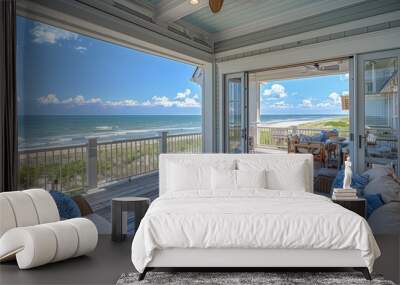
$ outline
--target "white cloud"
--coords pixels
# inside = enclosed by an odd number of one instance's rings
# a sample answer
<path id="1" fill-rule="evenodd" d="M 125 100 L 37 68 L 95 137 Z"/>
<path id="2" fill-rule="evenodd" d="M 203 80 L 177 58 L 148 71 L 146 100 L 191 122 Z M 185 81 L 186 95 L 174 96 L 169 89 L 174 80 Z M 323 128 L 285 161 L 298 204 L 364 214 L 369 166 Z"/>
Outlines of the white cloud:
<path id="1" fill-rule="evenodd" d="M 86 102 L 85 98 L 81 95 L 79 95 L 77 96 L 68 98 L 60 102 L 63 104 L 71 104 L 80 105 L 84 105 Z"/>
<path id="2" fill-rule="evenodd" d="M 196 98 L 192 97 L 181 98 L 174 100 L 171 99 L 165 96 L 154 96 L 149 100 L 146 101 L 141 105 L 146 106 L 154 106 L 171 107 L 175 106 L 181 108 L 188 108 L 192 107 L 193 108 L 197 108 L 202 107 L 200 103 Z"/>
<path id="3" fill-rule="evenodd" d="M 186 90 L 182 92 L 178 92 L 176 96 L 177 99 L 182 99 L 187 97 L 191 94 L 191 90 L 187 88 L 188 89 L 184 89 Z"/>
<path id="4" fill-rule="evenodd" d="M 107 101 L 103 103 L 101 101 L 100 103 L 105 106 L 120 107 L 120 106 L 124 107 L 128 107 L 137 106 L 139 105 L 138 101 L 130 99 L 125 99 L 127 100 L 123 100 Z"/>
<path id="5" fill-rule="evenodd" d="M 81 53 L 83 53 L 87 51 L 87 47 L 81 46 L 78 46 L 74 47 L 74 49 Z"/>
<path id="6" fill-rule="evenodd" d="M 319 108 L 329 108 L 333 106 L 332 103 L 331 103 L 327 101 L 323 102 L 321 102 L 315 105 Z"/>
<path id="7" fill-rule="evenodd" d="M 341 103 L 340 95 L 338 93 L 334 92 L 333 92 L 329 94 L 328 99 L 335 105 L 340 105 Z"/>
<path id="8" fill-rule="evenodd" d="M 199 96 L 197 94 L 190 96 L 191 92 L 190 89 L 187 89 L 183 92 L 178 92 L 175 100 L 165 96 L 154 96 L 149 100 L 142 102 L 132 99 L 115 100 L 111 100 L 103 101 L 101 98 L 95 97 L 87 99 L 83 96 L 79 95 L 62 100 L 59 99 L 55 94 L 51 94 L 38 98 L 38 102 L 42 105 L 69 105 L 73 106 L 92 105 L 96 105 L 108 107 L 126 107 L 143 106 L 152 107 L 157 106 L 166 107 L 191 108 L 200 108 Z M 182 93 L 183 95 L 177 95 Z"/>
<path id="9" fill-rule="evenodd" d="M 278 98 L 282 98 L 287 97 L 287 92 L 286 94 L 285 88 L 283 85 L 279 84 L 273 84 L 270 89 L 265 89 L 263 93 L 264 96 L 273 96 Z"/>
<path id="10" fill-rule="evenodd" d="M 291 105 L 286 103 L 287 102 L 281 101 L 275 103 L 271 105 L 270 104 L 271 108 L 278 109 L 287 109 L 292 107 Z"/>
<path id="11" fill-rule="evenodd" d="M 312 108 L 313 106 L 312 101 L 309 99 L 303 99 L 301 104 L 300 105 L 301 107 L 308 108 Z"/>
<path id="12" fill-rule="evenodd" d="M 150 102 L 150 106 L 157 106 L 170 107 L 174 106 L 176 101 L 172 100 L 169 98 L 165 96 L 153 96 Z"/>
<path id="13" fill-rule="evenodd" d="M 349 79 L 349 73 L 345 73 L 347 74 L 341 74 L 340 76 L 340 80 L 344 81 Z"/>
<path id="14" fill-rule="evenodd" d="M 88 104 L 95 104 L 102 103 L 102 99 L 97 97 L 96 98 L 92 98 L 88 100 L 85 101 L 87 105 Z"/>
<path id="15" fill-rule="evenodd" d="M 33 41 L 36 43 L 44 43 L 55 44 L 60 40 L 71 40 L 76 39 L 78 38 L 78 34 L 70 32 L 65 30 L 50 26 L 46 24 L 41 23 L 37 23 L 33 28 L 31 31 L 31 33 L 33 37 Z"/>
<path id="16" fill-rule="evenodd" d="M 191 108 L 189 107 L 197 108 L 201 107 L 201 104 L 194 98 L 186 98 L 182 101 L 178 101 L 177 103 L 177 107 L 186 108 Z"/>
<path id="17" fill-rule="evenodd" d="M 55 104 L 59 104 L 60 102 L 60 101 L 55 94 L 47 94 L 49 95 L 38 98 L 39 103 L 44 105 Z"/>
<path id="18" fill-rule="evenodd" d="M 57 105 L 61 104 L 66 105 L 80 105 L 97 104 L 101 104 L 102 100 L 100 98 L 94 97 L 96 98 L 85 99 L 83 95 L 79 95 L 62 100 L 61 100 L 54 94 L 48 94 L 47 96 L 43 96 L 38 98 L 39 103 L 43 105 Z"/>
<path id="19" fill-rule="evenodd" d="M 345 96 L 349 95 L 349 91 L 343 91 L 341 95 L 336 92 L 333 92 L 328 95 L 327 100 L 321 102 L 315 105 L 318 107 L 321 108 L 334 108 L 340 106 L 341 106 L 341 96 Z"/>
<path id="20" fill-rule="evenodd" d="M 192 92 L 191 90 L 187 88 L 182 92 L 178 92 L 175 97 L 176 98 L 172 99 L 166 96 L 154 96 L 149 100 L 146 101 L 141 104 L 144 106 L 154 106 L 171 107 L 175 106 L 179 108 L 200 108 L 201 106 L 200 102 L 199 101 L 199 95 L 197 94 L 192 95 L 191 96 Z"/>

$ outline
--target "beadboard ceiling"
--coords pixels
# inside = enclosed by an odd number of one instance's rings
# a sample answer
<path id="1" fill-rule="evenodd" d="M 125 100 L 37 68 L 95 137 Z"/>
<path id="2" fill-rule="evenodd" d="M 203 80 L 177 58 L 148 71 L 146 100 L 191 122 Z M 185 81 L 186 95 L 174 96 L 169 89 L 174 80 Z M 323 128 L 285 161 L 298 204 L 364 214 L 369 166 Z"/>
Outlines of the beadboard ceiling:
<path id="1" fill-rule="evenodd" d="M 80 6 L 102 14 L 115 17 L 113 21 L 124 21 L 155 33 L 152 37 L 155 43 L 160 36 L 169 38 L 211 54 L 232 50 L 247 46 L 271 41 L 359 20 L 376 16 L 400 11 L 400 0 L 225 0 L 220 12 L 215 14 L 210 11 L 209 0 L 198 0 L 198 5 L 192 5 L 190 0 L 67 0 L 52 1 L 48 0 L 19 0 L 23 2 L 37 2 L 49 6 L 60 6 L 69 4 L 75 8 Z M 390 29 L 391 24 L 382 22 L 381 25 L 387 25 Z"/>
<path id="2" fill-rule="evenodd" d="M 233 48 L 239 45 L 242 36 L 242 42 L 251 34 L 267 30 L 270 34 L 274 32 L 279 33 L 283 36 L 289 33 L 295 33 L 302 25 L 301 21 L 314 17 L 324 24 L 333 25 L 389 12 L 400 9 L 400 1 L 396 0 L 225 0 L 221 11 L 213 15 L 208 6 L 208 0 L 199 0 L 199 4 L 191 5 L 189 0 L 125 0 L 129 1 L 140 1 L 144 4 L 153 7 L 155 22 L 173 24 L 184 27 L 186 31 L 191 31 L 202 34 L 204 38 L 217 44 L 218 49 L 224 46 Z M 313 24 L 307 30 L 313 30 Z M 238 43 L 232 44 L 232 38 Z M 289 26 L 292 22 L 297 24 Z"/>

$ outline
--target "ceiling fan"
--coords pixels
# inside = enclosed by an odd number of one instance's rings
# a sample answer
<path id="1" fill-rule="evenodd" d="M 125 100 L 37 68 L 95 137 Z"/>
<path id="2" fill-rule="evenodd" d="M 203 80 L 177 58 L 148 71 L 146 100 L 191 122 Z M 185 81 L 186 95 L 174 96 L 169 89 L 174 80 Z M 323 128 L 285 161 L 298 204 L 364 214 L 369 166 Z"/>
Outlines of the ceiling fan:
<path id="1" fill-rule="evenodd" d="M 221 9 L 223 5 L 224 0 L 209 0 L 209 6 L 212 12 L 214 13 L 218 13 Z M 199 0 L 190 0 L 190 2 L 192 5 L 196 5 L 199 4 Z"/>
<path id="2" fill-rule="evenodd" d="M 222 8 L 224 0 L 209 0 L 209 6 L 212 12 L 214 13 L 218 13 Z"/>

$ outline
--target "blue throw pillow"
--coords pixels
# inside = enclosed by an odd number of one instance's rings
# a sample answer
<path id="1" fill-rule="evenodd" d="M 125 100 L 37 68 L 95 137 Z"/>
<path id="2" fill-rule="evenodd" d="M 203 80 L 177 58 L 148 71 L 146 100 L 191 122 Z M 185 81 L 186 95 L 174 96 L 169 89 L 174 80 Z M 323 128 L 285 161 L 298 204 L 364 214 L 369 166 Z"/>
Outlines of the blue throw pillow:
<path id="1" fill-rule="evenodd" d="M 79 208 L 75 201 L 65 194 L 61 192 L 55 191 L 50 191 L 50 193 L 54 200 L 56 204 L 61 218 L 68 219 L 79 217 L 81 217 L 81 213 Z"/>
<path id="2" fill-rule="evenodd" d="M 314 142 L 321 142 L 322 141 L 322 137 L 319 135 L 315 135 L 311 137 L 311 141 Z"/>
<path id="3" fill-rule="evenodd" d="M 384 205 L 381 194 L 367 194 L 369 195 L 365 195 L 365 197 L 367 204 L 367 218 L 377 209 L 383 205 Z"/>
<path id="4" fill-rule="evenodd" d="M 307 143 L 311 142 L 312 138 L 311 140 L 311 137 L 301 134 L 300 137 L 299 141 L 301 142 L 299 143 Z"/>
<path id="5" fill-rule="evenodd" d="M 361 175 L 354 173 L 353 172 L 352 178 L 351 187 L 357 189 L 357 195 L 359 196 L 363 196 L 363 191 L 369 181 L 369 179 L 368 175 Z M 336 176 L 332 185 L 333 188 L 342 188 L 343 186 L 344 174 L 344 170 L 339 170 Z"/>
<path id="6" fill-rule="evenodd" d="M 320 140 L 321 142 L 325 142 L 328 138 L 328 131 L 322 130 L 320 133 Z"/>

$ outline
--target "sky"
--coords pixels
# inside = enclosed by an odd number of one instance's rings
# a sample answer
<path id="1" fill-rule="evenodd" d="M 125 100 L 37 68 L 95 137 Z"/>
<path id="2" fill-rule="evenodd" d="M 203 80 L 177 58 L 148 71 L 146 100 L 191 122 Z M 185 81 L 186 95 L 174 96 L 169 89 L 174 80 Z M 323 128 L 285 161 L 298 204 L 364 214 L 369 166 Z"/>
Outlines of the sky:
<path id="1" fill-rule="evenodd" d="M 344 95 L 348 95 L 349 85 L 348 74 L 332 75 L 296 79 L 272 81 L 261 85 L 261 114 L 346 114 L 349 112 L 341 110 L 341 100 L 340 96 Z"/>
<path id="2" fill-rule="evenodd" d="M 196 66 L 142 52 L 74 33 L 18 16 L 17 21 L 17 88 L 19 113 L 26 115 L 38 114 L 45 115 L 136 115 L 201 114 L 201 87 L 190 80 Z M 348 74 L 339 75 L 274 81 L 261 85 L 261 114 L 343 114 L 340 105 L 340 96 L 348 93 Z"/>
<path id="3" fill-rule="evenodd" d="M 67 31 L 24 18 L 17 17 L 17 86 L 19 113 L 26 115 L 124 115 L 201 114 L 201 87 L 190 80 L 196 66 L 141 52 Z"/>

